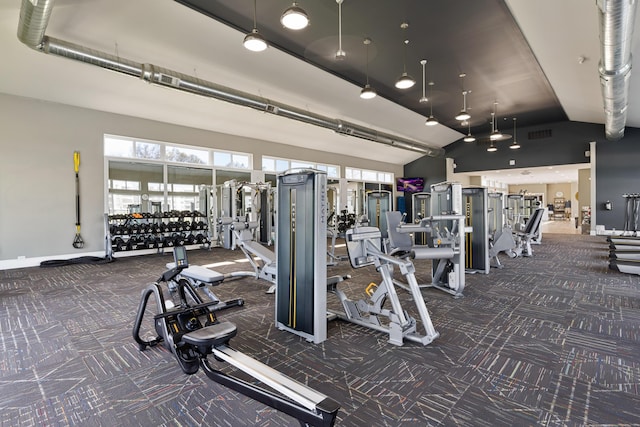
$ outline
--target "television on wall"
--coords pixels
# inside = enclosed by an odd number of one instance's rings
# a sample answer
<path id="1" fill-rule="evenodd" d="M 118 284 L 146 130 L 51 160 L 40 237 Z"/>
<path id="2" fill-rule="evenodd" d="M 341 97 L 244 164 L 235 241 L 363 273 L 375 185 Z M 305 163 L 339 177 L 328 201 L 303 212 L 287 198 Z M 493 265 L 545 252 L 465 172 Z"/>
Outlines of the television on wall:
<path id="1" fill-rule="evenodd" d="M 407 192 L 411 193 L 420 192 L 424 191 L 424 178 L 418 177 L 407 177 L 403 178 L 396 178 L 396 190 L 399 192 Z"/>

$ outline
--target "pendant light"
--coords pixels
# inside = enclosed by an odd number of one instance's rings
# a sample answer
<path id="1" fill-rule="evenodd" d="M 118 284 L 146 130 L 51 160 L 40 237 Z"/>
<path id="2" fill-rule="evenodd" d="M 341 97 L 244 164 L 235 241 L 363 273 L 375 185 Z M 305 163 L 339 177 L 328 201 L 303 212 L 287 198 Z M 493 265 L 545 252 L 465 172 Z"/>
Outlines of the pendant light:
<path id="1" fill-rule="evenodd" d="M 490 141 L 494 141 L 498 140 L 502 138 L 502 133 L 498 130 L 496 121 L 497 115 L 497 102 L 494 102 L 494 112 L 492 112 L 492 132 L 490 135 Z"/>
<path id="2" fill-rule="evenodd" d="M 516 120 L 517 120 L 514 116 L 513 120 L 514 126 L 514 132 L 513 136 L 514 140 L 513 141 L 509 147 L 511 149 L 518 149 L 521 147 L 519 143 L 517 142 L 516 125 Z"/>
<path id="3" fill-rule="evenodd" d="M 490 113 L 492 117 L 491 119 L 492 131 L 490 135 L 490 145 L 487 149 L 488 152 L 493 152 L 497 151 L 497 147 L 495 145 L 495 140 L 502 136 L 501 135 L 500 133 L 499 137 L 494 137 L 495 134 L 496 136 L 495 119 L 495 112 Z"/>
<path id="4" fill-rule="evenodd" d="M 335 0 L 338 5 L 338 16 L 339 20 L 338 31 L 338 38 L 339 44 L 338 49 L 335 56 L 337 60 L 342 60 L 346 57 L 346 53 L 342 48 L 342 17 L 341 8 L 343 1 L 344 0 Z"/>
<path id="5" fill-rule="evenodd" d="M 430 106 L 430 115 L 428 119 L 426 120 L 425 125 L 428 126 L 434 126 L 438 124 L 439 123 L 437 119 L 433 117 L 433 98 L 432 89 L 434 84 L 431 80 L 428 84 L 430 88 L 429 100 Z"/>
<path id="6" fill-rule="evenodd" d="M 463 92 L 462 90 L 463 98 L 463 107 L 459 114 L 455 116 L 455 119 L 461 121 L 469 120 L 471 117 L 469 113 L 467 112 L 466 97 L 469 92 L 470 94 L 470 91 L 466 91 L 464 88 L 464 77 L 466 77 L 466 73 L 462 73 L 458 76 L 462 79 L 462 84 Z"/>
<path id="7" fill-rule="evenodd" d="M 427 99 L 425 91 L 426 89 L 426 65 L 427 61 L 428 60 L 424 59 L 419 62 L 422 66 L 422 96 L 419 100 L 420 103 L 424 103 L 428 102 L 428 97 Z"/>
<path id="8" fill-rule="evenodd" d="M 414 86 L 416 82 L 415 79 L 408 74 L 406 70 L 406 65 L 407 47 L 409 43 L 409 39 L 405 39 L 404 42 L 403 72 L 396 82 L 395 87 L 399 89 L 408 89 Z M 404 21 L 401 25 L 401 29 L 405 31 L 408 28 L 409 24 Z"/>
<path id="9" fill-rule="evenodd" d="M 371 99 L 376 97 L 377 93 L 375 89 L 369 85 L 369 79 L 368 71 L 369 55 L 369 46 L 372 41 L 370 38 L 365 38 L 363 42 L 365 46 L 366 54 L 366 62 L 365 66 L 366 70 L 366 83 L 364 87 L 359 94 L 362 99 Z"/>
<path id="10" fill-rule="evenodd" d="M 257 9 L 256 0 L 254 0 L 253 28 L 251 32 L 246 35 L 244 39 L 243 44 L 245 48 L 251 51 L 257 52 L 264 51 L 268 46 L 267 42 L 261 34 L 257 31 L 256 14 L 257 14 L 256 9 Z"/>
<path id="11" fill-rule="evenodd" d="M 294 1 L 292 5 L 284 11 L 280 19 L 281 24 L 286 28 L 293 30 L 299 30 L 303 29 L 307 27 L 309 23 L 309 19 L 307 14 L 303 9 L 298 6 L 298 2 Z"/>
<path id="12" fill-rule="evenodd" d="M 468 128 L 468 132 L 467 136 L 464 137 L 463 141 L 466 142 L 473 142 L 477 139 L 471 134 L 470 129 L 470 123 L 471 122 L 467 121 Z"/>

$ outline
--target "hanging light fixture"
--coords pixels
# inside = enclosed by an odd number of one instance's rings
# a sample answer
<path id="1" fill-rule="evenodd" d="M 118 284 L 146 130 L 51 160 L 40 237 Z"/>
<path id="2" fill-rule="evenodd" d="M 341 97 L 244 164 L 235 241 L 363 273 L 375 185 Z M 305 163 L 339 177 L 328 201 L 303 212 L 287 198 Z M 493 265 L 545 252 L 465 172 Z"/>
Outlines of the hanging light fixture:
<path id="1" fill-rule="evenodd" d="M 490 135 L 490 139 L 491 141 L 495 141 L 500 139 L 503 137 L 502 133 L 498 130 L 496 121 L 497 115 L 497 102 L 494 102 L 494 112 L 492 112 L 492 132 Z"/>
<path id="2" fill-rule="evenodd" d="M 463 141 L 466 142 L 473 142 L 477 139 L 471 134 L 470 129 L 470 122 L 467 121 L 468 129 L 468 134 L 464 137 Z"/>
<path id="3" fill-rule="evenodd" d="M 433 98 L 432 89 L 434 84 L 431 80 L 428 84 L 430 88 L 429 100 L 430 106 L 430 115 L 428 119 L 426 120 L 425 125 L 428 126 L 434 126 L 438 124 L 439 123 L 437 119 L 433 117 Z"/>
<path id="4" fill-rule="evenodd" d="M 519 143 L 517 142 L 516 127 L 516 120 L 517 120 L 514 116 L 513 120 L 514 126 L 514 132 L 513 136 L 514 140 L 513 141 L 509 147 L 511 149 L 518 149 L 521 147 Z"/>
<path id="5" fill-rule="evenodd" d="M 257 31 L 256 14 L 257 14 L 256 9 L 257 9 L 256 0 L 254 0 L 253 28 L 251 32 L 246 35 L 244 39 L 243 44 L 245 48 L 251 51 L 257 52 L 264 51 L 268 46 L 267 42 L 261 34 Z"/>
<path id="6" fill-rule="evenodd" d="M 406 70 L 406 65 L 407 47 L 409 43 L 409 39 L 405 39 L 404 42 L 403 72 L 396 82 L 395 87 L 399 89 L 408 89 L 414 86 L 416 82 L 415 79 L 408 74 Z M 405 31 L 408 28 L 409 24 L 404 21 L 401 25 L 401 29 Z"/>
<path id="7" fill-rule="evenodd" d="M 309 23 L 309 19 L 306 11 L 298 6 L 298 2 L 294 1 L 292 5 L 284 11 L 280 19 L 281 24 L 286 28 L 293 30 L 299 30 L 303 29 L 307 27 Z"/>
<path id="8" fill-rule="evenodd" d="M 419 100 L 420 103 L 424 103 L 428 102 L 428 97 L 427 99 L 425 91 L 426 89 L 426 65 L 427 61 L 428 60 L 424 59 L 419 62 L 422 66 L 422 96 Z"/>
<path id="9" fill-rule="evenodd" d="M 338 33 L 338 37 L 339 45 L 338 49 L 336 53 L 336 58 L 337 60 L 341 60 L 345 58 L 346 57 L 346 53 L 342 48 L 342 17 L 341 8 L 343 1 L 344 0 L 336 0 L 336 1 L 338 5 L 338 16 L 339 20 Z"/>
<path id="10" fill-rule="evenodd" d="M 461 121 L 469 120 L 471 117 L 467 110 L 466 97 L 469 92 L 470 94 L 470 91 L 466 91 L 464 88 L 464 77 L 466 77 L 466 73 L 462 73 L 458 76 L 462 79 L 462 84 L 463 92 L 462 90 L 463 98 L 463 107 L 459 114 L 455 116 L 455 119 Z"/>
<path id="11" fill-rule="evenodd" d="M 366 53 L 366 65 L 365 63 L 366 71 L 366 83 L 364 87 L 359 94 L 362 99 L 371 99 L 376 97 L 377 93 L 374 88 L 370 86 L 369 81 L 368 69 L 369 55 L 369 46 L 372 41 L 370 38 L 365 38 L 363 44 L 364 42 Z"/>

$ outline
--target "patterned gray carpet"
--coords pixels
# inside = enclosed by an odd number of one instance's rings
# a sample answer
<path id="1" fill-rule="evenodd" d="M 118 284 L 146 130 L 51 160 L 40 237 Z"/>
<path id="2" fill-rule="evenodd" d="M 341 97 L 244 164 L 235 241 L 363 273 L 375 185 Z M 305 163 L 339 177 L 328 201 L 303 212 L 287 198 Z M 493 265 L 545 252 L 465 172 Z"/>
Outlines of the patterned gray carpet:
<path id="1" fill-rule="evenodd" d="M 458 299 L 434 289 L 422 290 L 439 338 L 426 347 L 411 343 L 399 347 L 388 344 L 383 333 L 340 321 L 330 322 L 327 341 L 315 346 L 296 336 L 276 329 L 273 323 L 273 295 L 266 295 L 267 283 L 251 278 L 225 282 L 213 290 L 223 299 L 243 297 L 247 305 L 221 312 L 218 317 L 238 324 L 238 336 L 231 341 L 233 347 L 332 397 L 341 404 L 337 426 L 491 426 L 640 425 L 640 276 L 622 274 L 608 269 L 608 247 L 604 237 L 546 234 L 531 258 L 501 259 L 505 267 L 485 275 L 468 275 L 464 298 Z M 130 334 L 142 289 L 160 275 L 170 255 L 152 255 L 120 259 L 112 264 L 35 268 L 0 271 L 0 423 L 4 426 L 55 426 L 78 425 L 105 426 L 267 426 L 298 425 L 296 421 L 207 379 L 202 372 L 191 376 L 183 375 L 170 352 L 159 346 L 140 352 Z M 380 279 L 373 267 L 352 271 L 346 261 L 329 269 L 329 274 L 351 273 L 354 278 L 342 286 L 353 299 L 362 298 L 365 286 Z M 243 258 L 239 251 L 190 251 L 191 264 L 206 264 Z M 234 263 L 214 268 L 221 273 L 246 269 L 247 263 Z M 418 278 L 426 278 L 430 263 L 417 260 Z M 399 291 L 405 308 L 417 318 L 407 292 Z M 222 364 L 224 372 L 235 372 Z"/>

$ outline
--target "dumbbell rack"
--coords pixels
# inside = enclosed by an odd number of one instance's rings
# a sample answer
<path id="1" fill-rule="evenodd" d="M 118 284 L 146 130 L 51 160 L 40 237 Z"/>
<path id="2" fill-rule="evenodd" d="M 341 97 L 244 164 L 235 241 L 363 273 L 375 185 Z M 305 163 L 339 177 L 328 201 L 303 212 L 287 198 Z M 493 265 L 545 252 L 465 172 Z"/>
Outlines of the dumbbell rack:
<path id="1" fill-rule="evenodd" d="M 118 252 L 156 249 L 158 253 L 163 253 L 165 248 L 170 248 L 174 246 L 179 246 L 199 244 L 205 248 L 209 248 L 211 244 L 208 231 L 207 214 L 194 211 L 170 211 L 152 214 L 146 213 L 117 214 L 113 215 L 105 214 L 106 246 L 106 254 L 108 258 L 112 257 L 114 252 Z"/>

